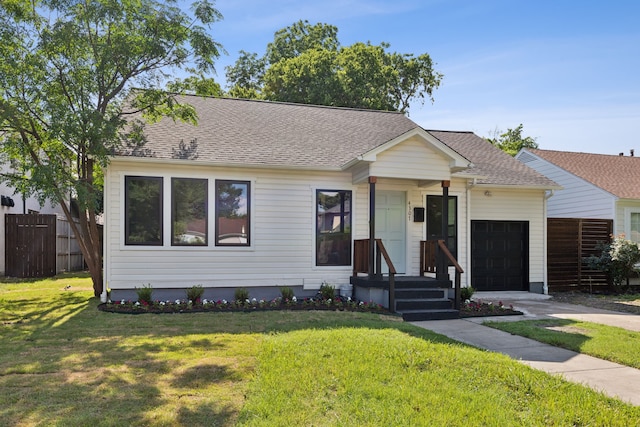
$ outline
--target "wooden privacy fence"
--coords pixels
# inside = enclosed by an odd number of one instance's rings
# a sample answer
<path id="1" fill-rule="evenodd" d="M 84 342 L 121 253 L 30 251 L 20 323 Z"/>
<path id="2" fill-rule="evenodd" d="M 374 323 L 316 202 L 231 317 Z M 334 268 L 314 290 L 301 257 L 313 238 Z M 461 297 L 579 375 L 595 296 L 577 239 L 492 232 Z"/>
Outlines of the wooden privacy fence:
<path id="1" fill-rule="evenodd" d="M 600 271 L 590 269 L 583 259 L 593 255 L 599 255 L 601 251 L 595 248 L 600 243 L 608 243 L 613 230 L 613 221 L 606 219 L 582 219 L 548 218 L 547 223 L 547 255 L 548 283 L 549 291 L 561 291 L 585 289 L 594 286 L 608 286 L 608 278 L 606 274 Z"/>
<path id="2" fill-rule="evenodd" d="M 84 262 L 76 240 L 67 221 L 54 215 L 26 214 L 5 214 L 5 276 L 25 278 L 38 277 L 50 277 L 62 271 L 78 270 L 84 268 Z"/>
<path id="3" fill-rule="evenodd" d="M 49 277 L 56 274 L 56 215 L 38 215 L 34 214 L 24 215 L 6 214 L 5 219 L 5 276 L 25 278 L 30 277 Z"/>

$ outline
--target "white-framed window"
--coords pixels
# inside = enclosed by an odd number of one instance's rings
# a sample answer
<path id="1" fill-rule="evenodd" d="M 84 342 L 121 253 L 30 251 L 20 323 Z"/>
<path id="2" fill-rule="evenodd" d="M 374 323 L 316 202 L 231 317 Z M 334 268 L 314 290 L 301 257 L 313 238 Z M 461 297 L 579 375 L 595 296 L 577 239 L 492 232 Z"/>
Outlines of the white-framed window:
<path id="1" fill-rule="evenodd" d="M 158 246 L 163 246 L 163 178 L 146 176 L 125 176 L 125 197 L 125 219 L 124 229 L 125 235 L 125 245 Z"/>

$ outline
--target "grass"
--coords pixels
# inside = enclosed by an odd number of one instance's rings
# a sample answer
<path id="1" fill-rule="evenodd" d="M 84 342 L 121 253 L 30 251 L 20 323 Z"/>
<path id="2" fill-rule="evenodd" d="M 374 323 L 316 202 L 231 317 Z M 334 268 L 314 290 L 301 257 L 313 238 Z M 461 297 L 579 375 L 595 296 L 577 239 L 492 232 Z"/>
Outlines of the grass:
<path id="1" fill-rule="evenodd" d="M 513 322 L 485 322 L 484 325 L 549 344 L 635 368 L 640 368 L 640 332 L 631 331 L 621 328 L 594 323 L 567 319 L 545 319 Z"/>
<path id="2" fill-rule="evenodd" d="M 101 426 L 142 425 L 147 426 L 298 425 L 451 425 L 631 425 L 640 419 L 640 409 L 527 367 L 498 354 L 477 350 L 390 317 L 371 313 L 304 311 L 125 315 L 98 311 L 88 278 L 63 276 L 54 279 L 0 284 L 0 426 L 62 425 L 67 426 Z"/>

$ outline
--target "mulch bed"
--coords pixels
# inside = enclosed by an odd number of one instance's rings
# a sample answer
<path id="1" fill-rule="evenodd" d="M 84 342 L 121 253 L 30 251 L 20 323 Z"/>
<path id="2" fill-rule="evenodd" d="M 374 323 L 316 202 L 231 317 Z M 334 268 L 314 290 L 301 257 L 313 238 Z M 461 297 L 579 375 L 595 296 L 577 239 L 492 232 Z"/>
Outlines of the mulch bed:
<path id="1" fill-rule="evenodd" d="M 178 304 L 169 302 L 155 302 L 151 304 L 138 304 L 128 301 L 123 304 L 117 302 L 113 303 L 103 303 L 98 305 L 98 309 L 105 312 L 128 314 L 141 314 L 152 313 L 156 314 L 185 313 L 220 312 L 248 312 L 285 310 L 298 311 L 303 310 L 344 311 L 367 312 L 388 315 L 397 315 L 396 313 L 392 313 L 380 305 L 373 303 L 339 301 L 335 302 L 329 302 L 317 300 L 313 301 L 308 301 L 283 303 L 277 302 L 237 303 L 233 302 L 215 302 L 190 304 L 184 301 Z M 522 315 L 522 312 L 515 310 L 511 307 L 479 301 L 473 301 L 462 304 L 459 318 L 498 316 Z"/>
<path id="2" fill-rule="evenodd" d="M 462 304 L 459 316 L 460 318 L 479 317 L 502 316 L 522 315 L 523 313 L 517 310 L 515 310 L 510 306 L 505 306 L 500 303 L 496 304 L 479 301 L 469 301 L 471 302 Z"/>

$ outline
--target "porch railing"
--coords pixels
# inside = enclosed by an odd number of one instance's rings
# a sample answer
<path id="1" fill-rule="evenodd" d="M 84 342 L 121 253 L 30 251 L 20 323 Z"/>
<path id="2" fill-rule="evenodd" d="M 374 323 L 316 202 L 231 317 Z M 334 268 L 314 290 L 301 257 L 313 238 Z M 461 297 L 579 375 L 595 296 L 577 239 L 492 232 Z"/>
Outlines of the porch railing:
<path id="1" fill-rule="evenodd" d="M 373 272 L 374 277 L 378 278 L 382 278 L 382 260 L 384 260 L 388 268 L 389 282 L 389 310 L 395 313 L 395 278 L 396 270 L 384 245 L 381 239 L 375 239 L 375 256 Z M 354 240 L 354 251 L 353 274 L 354 278 L 359 273 L 370 273 L 369 268 L 369 239 Z"/>
<path id="2" fill-rule="evenodd" d="M 437 255 L 439 250 L 448 262 L 446 265 L 451 265 L 455 268 L 454 291 L 454 306 L 456 310 L 460 310 L 460 301 L 461 275 L 464 271 L 463 270 L 455 258 L 448 249 L 444 241 L 445 240 L 429 240 L 420 242 L 420 275 L 424 277 L 424 273 L 435 273 L 437 265 Z"/>

